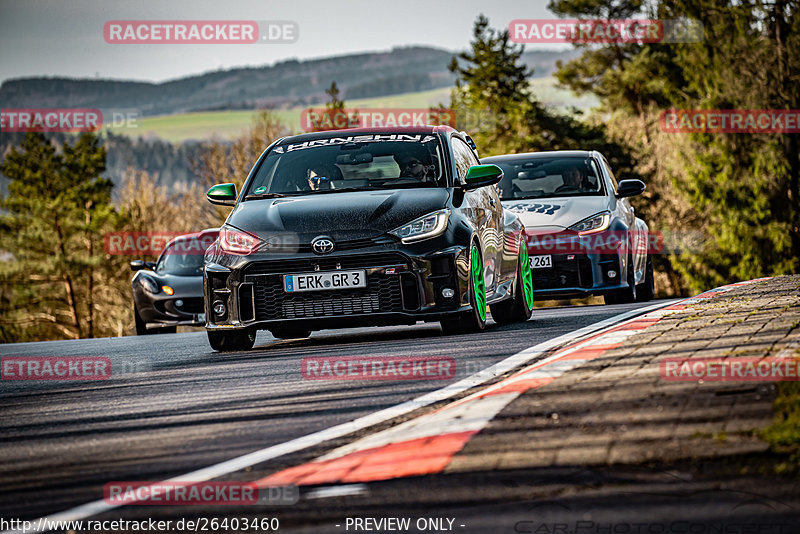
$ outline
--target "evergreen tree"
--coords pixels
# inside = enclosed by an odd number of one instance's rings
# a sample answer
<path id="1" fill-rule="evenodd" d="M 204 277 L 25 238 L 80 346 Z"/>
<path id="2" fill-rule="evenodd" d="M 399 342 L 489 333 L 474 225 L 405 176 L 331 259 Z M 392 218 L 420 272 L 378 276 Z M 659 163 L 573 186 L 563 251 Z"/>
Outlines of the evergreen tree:
<path id="1" fill-rule="evenodd" d="M 491 28 L 487 17 L 480 15 L 474 24 L 471 48 L 452 59 L 448 69 L 456 75 L 455 89 L 451 92 L 451 108 L 456 113 L 457 128 L 467 130 L 473 138 L 482 154 L 486 155 L 547 150 L 572 149 L 601 151 L 618 170 L 627 175 L 632 175 L 632 163 L 629 155 L 621 146 L 607 139 L 602 125 L 593 125 L 570 116 L 556 113 L 545 108 L 531 91 L 529 79 L 534 73 L 520 60 L 525 48 L 510 42 L 508 29 L 500 31 Z"/>
<path id="2" fill-rule="evenodd" d="M 55 337 L 91 337 L 96 335 L 97 296 L 103 297 L 103 288 L 97 286 L 98 279 L 106 279 L 105 273 L 98 277 L 98 272 L 113 268 L 113 263 L 107 263 L 102 247 L 103 235 L 113 221 L 115 213 L 111 204 L 112 182 L 99 176 L 105 169 L 105 151 L 94 134 L 84 134 L 72 145 L 65 142 L 59 151 L 41 133 L 30 133 L 25 136 L 20 149 L 12 148 L 0 167 L 0 172 L 9 178 L 8 194 L 0 200 L 0 207 L 4 212 L 0 219 L 0 249 L 11 254 L 12 258 L 0 264 L 0 284 L 2 288 L 0 332 L 4 339 L 45 339 Z"/>
<path id="3" fill-rule="evenodd" d="M 665 160 L 662 133 L 659 146 L 649 140 L 659 134 L 655 116 L 661 109 L 798 109 L 800 105 L 800 6 L 795 2 L 736 2 L 721 0 L 662 0 L 651 5 L 645 15 L 660 20 L 686 18 L 701 21 L 705 32 L 700 42 L 681 43 L 613 44 L 585 47 L 582 57 L 560 67 L 557 76 L 562 83 L 577 91 L 590 91 L 600 96 L 606 112 L 640 117 L 643 142 L 631 144 L 641 162 L 648 162 L 653 175 L 667 178 L 656 182 L 656 189 L 665 195 L 650 199 L 650 214 L 684 214 L 671 220 L 685 224 L 696 223 L 705 235 L 705 247 L 671 258 L 671 267 L 683 275 L 694 291 L 736 280 L 797 271 L 800 266 L 800 203 L 798 199 L 800 172 L 797 134 L 773 133 L 713 133 L 669 134 L 687 137 L 687 142 L 673 143 L 682 149 Z M 641 6 L 607 0 L 553 0 L 549 8 L 561 15 L 582 18 L 600 17 L 628 18 Z M 670 187 L 680 196 L 668 193 Z"/>
<path id="4" fill-rule="evenodd" d="M 345 101 L 340 97 L 340 91 L 336 82 L 332 81 L 331 86 L 325 91 L 329 99 L 326 103 L 324 111 L 320 114 L 316 113 L 311 125 L 310 131 L 324 131 L 351 128 L 359 125 L 359 115 L 357 111 L 348 112 Z M 307 111 L 311 113 L 312 109 Z"/>

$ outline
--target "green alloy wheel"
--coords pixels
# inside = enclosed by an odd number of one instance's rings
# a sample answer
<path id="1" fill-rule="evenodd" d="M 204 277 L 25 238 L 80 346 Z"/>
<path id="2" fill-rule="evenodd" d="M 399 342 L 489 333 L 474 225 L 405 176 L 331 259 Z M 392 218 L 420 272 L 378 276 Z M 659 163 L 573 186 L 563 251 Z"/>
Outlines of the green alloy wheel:
<path id="1" fill-rule="evenodd" d="M 533 280 L 527 248 L 524 239 L 520 239 L 517 272 L 512 297 L 496 304 L 492 304 L 491 309 L 492 316 L 497 324 L 506 324 L 527 321 L 531 316 L 534 305 Z"/>
<path id="2" fill-rule="evenodd" d="M 477 311 L 479 317 L 481 321 L 485 321 L 487 312 L 486 298 L 486 294 L 482 259 L 477 246 L 473 245 L 471 252 L 471 269 L 473 297 L 473 305 Z"/>

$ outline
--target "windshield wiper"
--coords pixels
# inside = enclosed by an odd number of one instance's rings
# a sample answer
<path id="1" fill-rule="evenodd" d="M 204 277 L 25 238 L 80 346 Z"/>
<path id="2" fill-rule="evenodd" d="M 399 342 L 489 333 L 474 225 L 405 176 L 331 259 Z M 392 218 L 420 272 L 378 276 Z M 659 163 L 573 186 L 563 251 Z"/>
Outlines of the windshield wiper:
<path id="1" fill-rule="evenodd" d="M 287 196 L 286 194 L 282 193 L 261 193 L 257 194 L 250 194 L 245 197 L 246 200 L 253 199 L 276 198 L 281 198 Z"/>
<path id="2" fill-rule="evenodd" d="M 506 197 L 501 197 L 501 201 L 525 200 L 529 200 L 543 198 L 548 198 L 544 195 L 539 196 L 537 195 L 528 195 L 528 196 Z"/>
<path id="3" fill-rule="evenodd" d="M 330 189 L 318 190 L 314 190 L 305 193 L 307 194 L 321 194 L 342 192 L 361 191 L 368 191 L 371 189 L 360 188 L 349 187 L 345 188 Z"/>

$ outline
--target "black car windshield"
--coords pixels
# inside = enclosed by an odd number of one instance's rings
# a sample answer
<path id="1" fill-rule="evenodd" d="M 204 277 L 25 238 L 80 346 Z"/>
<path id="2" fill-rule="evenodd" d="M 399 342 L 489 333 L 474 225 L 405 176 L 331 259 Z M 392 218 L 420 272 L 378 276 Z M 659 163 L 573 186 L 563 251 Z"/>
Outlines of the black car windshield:
<path id="1" fill-rule="evenodd" d="M 499 185 L 501 200 L 507 200 L 525 198 L 532 198 L 604 195 L 603 181 L 593 157 L 551 157 L 519 158 L 499 160 L 488 158 L 483 162 L 497 164 L 504 172 L 504 177 Z"/>
<path id="2" fill-rule="evenodd" d="M 246 199 L 274 196 L 314 194 L 356 190 L 375 190 L 418 187 L 444 187 L 446 183 L 443 167 L 442 149 L 438 136 L 431 134 L 368 134 L 338 137 L 284 144 L 274 147 L 260 165 L 245 194 Z"/>
<path id="3" fill-rule="evenodd" d="M 184 239 L 171 242 L 164 250 L 159 258 L 155 268 L 156 273 L 169 274 L 180 276 L 190 276 L 201 275 L 203 265 L 205 248 L 204 243 L 197 239 Z"/>

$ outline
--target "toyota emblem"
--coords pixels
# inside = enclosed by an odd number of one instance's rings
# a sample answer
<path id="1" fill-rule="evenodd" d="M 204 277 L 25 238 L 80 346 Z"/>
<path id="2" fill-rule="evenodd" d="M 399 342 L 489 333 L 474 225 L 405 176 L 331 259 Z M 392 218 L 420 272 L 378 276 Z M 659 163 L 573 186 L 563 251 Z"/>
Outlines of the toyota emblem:
<path id="1" fill-rule="evenodd" d="M 313 240 L 311 244 L 314 252 L 318 254 L 326 254 L 332 252 L 334 249 L 334 243 L 331 238 L 324 236 L 319 236 Z"/>

